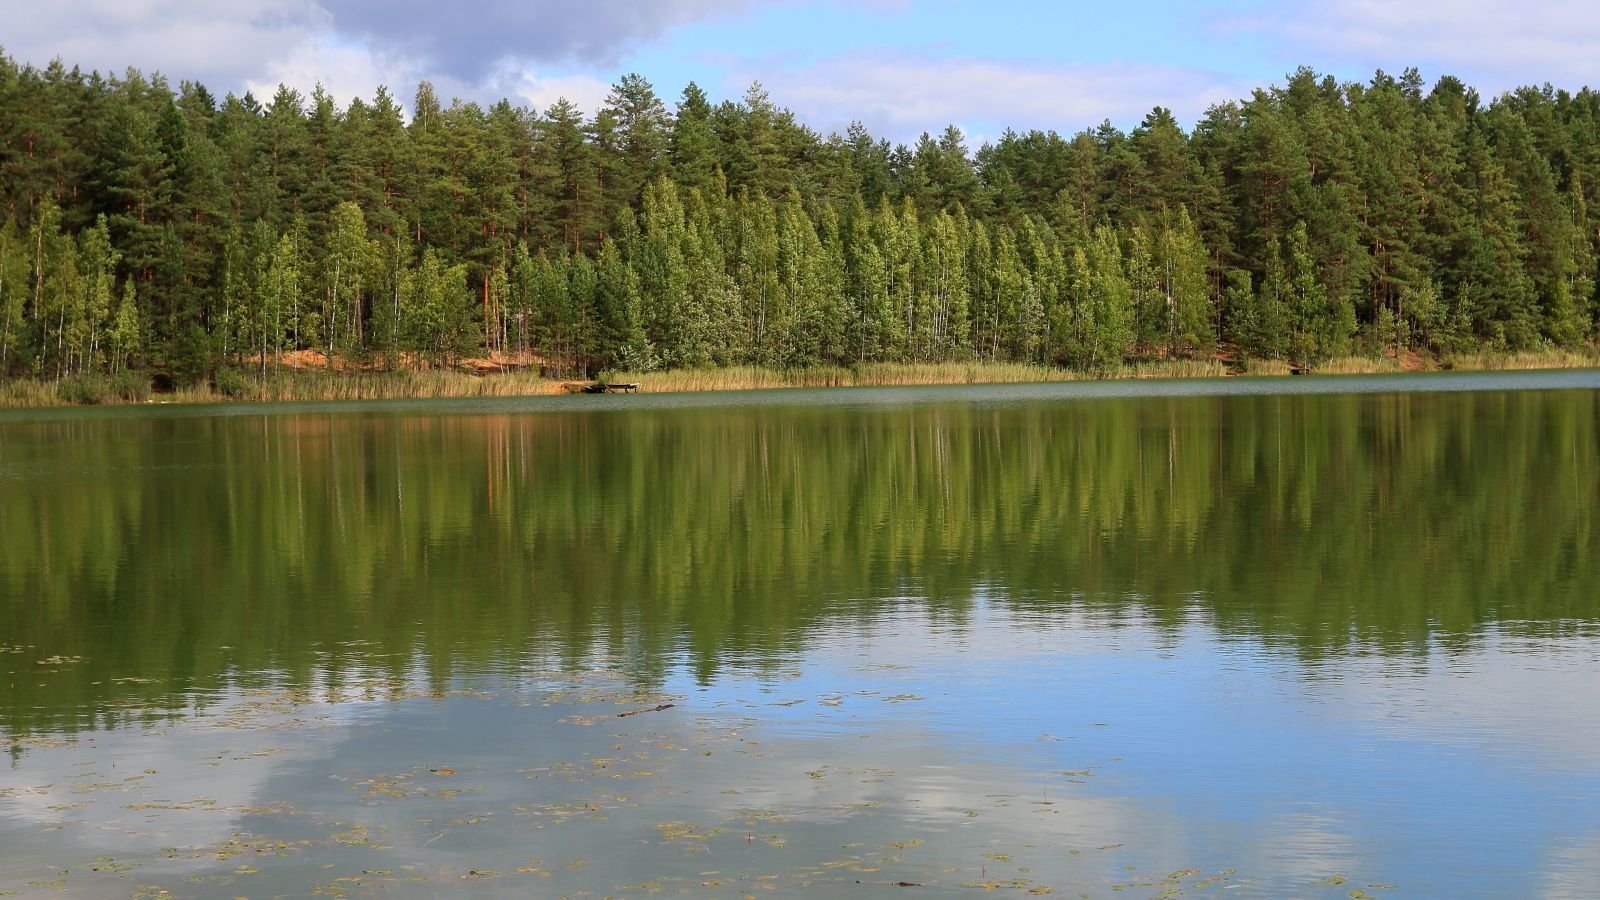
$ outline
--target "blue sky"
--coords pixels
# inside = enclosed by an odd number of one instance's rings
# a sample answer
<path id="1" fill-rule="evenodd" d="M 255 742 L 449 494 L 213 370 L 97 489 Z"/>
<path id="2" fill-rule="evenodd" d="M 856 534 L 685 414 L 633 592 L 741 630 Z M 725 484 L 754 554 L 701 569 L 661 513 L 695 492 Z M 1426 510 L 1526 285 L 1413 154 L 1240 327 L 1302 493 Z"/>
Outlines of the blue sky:
<path id="1" fill-rule="evenodd" d="M 1032 0 L 503 0 L 235 0 L 225 6 L 188 0 L 59 0 L 6 16 L 5 48 L 20 60 L 41 64 L 56 56 L 88 68 L 161 70 L 174 80 L 199 79 L 216 90 L 269 92 L 281 81 L 306 91 L 320 82 L 342 101 L 385 84 L 408 100 L 419 78 L 433 80 L 443 96 L 482 101 L 504 97 L 542 108 L 562 95 L 592 110 L 622 73 L 640 71 L 669 102 L 693 79 L 718 99 L 738 97 L 754 79 L 766 85 L 772 99 L 824 133 L 860 119 L 877 133 L 905 142 L 954 122 L 978 143 L 1008 127 L 1075 131 L 1106 119 L 1130 128 L 1155 104 L 1170 107 L 1187 126 L 1211 104 L 1275 82 L 1302 63 L 1345 80 L 1366 80 L 1379 67 L 1397 73 L 1407 65 L 1419 65 L 1427 77 L 1453 73 L 1491 95 L 1518 85 L 1548 81 L 1573 89 L 1600 81 L 1600 4 L 1570 0 L 1278 0 L 1231 0 L 1203 5 L 1166 0 L 1091 3 Z"/>

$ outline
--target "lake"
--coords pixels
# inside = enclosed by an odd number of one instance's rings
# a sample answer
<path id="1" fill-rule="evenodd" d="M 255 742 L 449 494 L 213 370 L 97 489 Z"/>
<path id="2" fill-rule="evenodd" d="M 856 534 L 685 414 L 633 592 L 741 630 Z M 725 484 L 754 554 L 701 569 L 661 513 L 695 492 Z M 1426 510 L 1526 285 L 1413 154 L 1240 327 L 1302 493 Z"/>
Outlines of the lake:
<path id="1" fill-rule="evenodd" d="M 905 389 L 292 406 L 142 407 L 0 414 L 0 843 L 0 893 L 78 896 L 903 896 L 934 895 L 1455 897 L 1600 896 L 1600 372 Z"/>

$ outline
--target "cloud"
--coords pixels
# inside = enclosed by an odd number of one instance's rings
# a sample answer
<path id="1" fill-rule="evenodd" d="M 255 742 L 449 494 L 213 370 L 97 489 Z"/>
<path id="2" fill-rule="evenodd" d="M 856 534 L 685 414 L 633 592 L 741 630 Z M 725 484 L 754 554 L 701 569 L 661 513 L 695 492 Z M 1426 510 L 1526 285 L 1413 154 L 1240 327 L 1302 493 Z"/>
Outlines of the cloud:
<path id="1" fill-rule="evenodd" d="M 968 57 L 929 58 L 862 54 L 829 59 L 812 66 L 757 73 L 747 69 L 740 77 L 746 83 L 758 74 L 776 102 L 793 108 L 801 119 L 826 130 L 837 130 L 854 118 L 893 140 L 910 141 L 924 131 L 936 133 L 948 124 L 957 124 L 970 133 L 987 133 L 1006 127 L 1074 132 L 1109 119 L 1121 125 L 1134 125 L 1156 104 L 1173 109 L 1180 121 L 1195 121 L 1212 104 L 1241 96 L 1249 87 L 1210 72 L 1131 62 L 1103 65 L 997 60 Z"/>
<path id="2" fill-rule="evenodd" d="M 508 65 L 493 73 L 484 84 L 484 89 L 497 98 L 503 97 L 537 110 L 543 111 L 560 99 L 570 100 L 586 115 L 592 114 L 603 105 L 612 88 L 607 81 L 587 75 L 547 75 L 531 70 Z"/>
<path id="3" fill-rule="evenodd" d="M 422 57 L 447 74 L 470 80 L 482 79 L 506 60 L 551 63 L 613 64 L 628 50 L 656 38 L 672 27 L 745 8 L 750 0 L 493 0 L 469 9 L 435 0 L 321 0 L 339 34 L 396 52 Z"/>
<path id="4" fill-rule="evenodd" d="M 319 83 L 342 105 L 355 97 L 371 98 L 379 85 L 388 85 L 402 102 L 409 99 L 407 91 L 430 73 L 415 62 L 392 54 L 376 53 L 360 45 L 343 44 L 322 36 L 314 36 L 292 47 L 283 55 L 264 64 L 260 76 L 246 79 L 245 86 L 259 98 L 270 98 L 280 84 L 292 87 L 307 95 Z M 436 84 L 436 91 L 447 98 L 460 93 L 463 86 L 455 83 Z"/>
<path id="5" fill-rule="evenodd" d="M 40 66 L 59 56 L 67 65 L 118 73 L 129 66 L 205 83 L 219 91 L 246 89 L 269 95 L 280 82 L 306 91 L 319 82 L 343 102 L 354 96 L 369 96 L 382 83 L 405 95 L 418 80 L 432 79 L 440 95 L 491 101 L 505 94 L 544 106 L 563 94 L 591 111 L 605 95 L 596 78 L 570 74 L 573 70 L 610 68 L 631 51 L 678 26 L 744 9 L 758 0 L 500 0 L 464 5 L 421 0 L 248 0 L 216 5 L 171 0 L 69 0 L 40 4 L 7 25 L 3 47 L 14 58 Z"/>
<path id="6" fill-rule="evenodd" d="M 1533 4 L 1522 0 L 1413 0 L 1404 4 L 1385 0 L 1335 0 L 1331 2 L 1299 3 L 1254 18 L 1227 22 L 1224 31 L 1272 35 L 1297 60 L 1321 60 L 1337 54 L 1354 63 L 1398 69 L 1412 64 L 1460 75 L 1496 89 L 1549 80 L 1571 85 L 1600 82 L 1600 56 L 1593 50 L 1600 41 L 1600 8 L 1590 0 L 1549 0 Z"/>
<path id="7" fill-rule="evenodd" d="M 236 0 L 227 4 L 198 5 L 180 0 L 73 0 L 73 2 L 31 3 L 27 13 L 8 16 L 4 37 L 6 52 L 18 60 L 42 65 L 58 57 L 67 65 L 120 74 L 128 66 L 166 73 L 176 78 L 238 84 L 294 50 L 327 24 L 327 15 L 310 0 Z"/>

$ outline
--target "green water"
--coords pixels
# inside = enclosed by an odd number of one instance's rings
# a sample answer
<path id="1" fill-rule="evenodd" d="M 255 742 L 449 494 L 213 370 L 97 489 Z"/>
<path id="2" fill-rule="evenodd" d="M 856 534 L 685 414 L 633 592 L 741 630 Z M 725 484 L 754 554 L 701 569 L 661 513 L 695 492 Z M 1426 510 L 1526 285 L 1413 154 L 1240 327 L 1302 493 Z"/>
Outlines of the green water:
<path id="1" fill-rule="evenodd" d="M 884 390 L 292 407 L 148 408 L 0 414 L 0 748 L 0 894 L 212 896 L 894 895 L 906 890 L 1147 896 L 1596 896 L 1600 881 L 1600 372 L 1550 374 Z"/>

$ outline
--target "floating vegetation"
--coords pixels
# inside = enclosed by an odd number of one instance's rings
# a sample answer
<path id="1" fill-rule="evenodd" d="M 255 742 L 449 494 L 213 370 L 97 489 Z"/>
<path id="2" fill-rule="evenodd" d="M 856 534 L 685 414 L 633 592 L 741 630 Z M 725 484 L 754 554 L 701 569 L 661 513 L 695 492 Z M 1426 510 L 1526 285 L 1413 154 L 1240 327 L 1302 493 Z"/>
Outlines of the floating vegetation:
<path id="1" fill-rule="evenodd" d="M 13 736 L 7 742 L 14 753 L 19 753 L 30 750 L 56 750 L 74 747 L 78 744 L 78 738 L 69 736 L 57 736 L 34 735 L 30 736 Z"/>
<path id="2" fill-rule="evenodd" d="M 1026 879 L 1009 879 L 1007 880 L 975 880 L 962 882 L 962 887 L 974 888 L 986 891 L 993 891 L 1005 889 L 1027 890 L 1033 883 Z"/>
<path id="3" fill-rule="evenodd" d="M 676 843 L 689 842 L 703 843 L 716 836 L 727 832 L 726 828 L 704 828 L 694 824 L 682 822 L 668 822 L 657 824 L 655 827 L 665 841 Z"/>
<path id="4" fill-rule="evenodd" d="M 884 825 L 906 821 L 907 799 L 857 796 L 856 791 L 907 776 L 859 757 L 789 769 L 787 760 L 805 745 L 766 732 L 761 718 L 685 707 L 683 697 L 570 683 L 541 689 L 405 691 L 405 700 L 444 704 L 485 700 L 513 710 L 538 710 L 549 741 L 527 747 L 528 765 L 494 764 L 495 757 L 469 755 L 448 736 L 417 749 L 432 760 L 388 772 L 331 771 L 317 777 L 336 791 L 300 789 L 307 804 L 225 802 L 217 796 L 163 796 L 193 773 L 178 760 L 121 774 L 111 759 L 95 752 L 71 766 L 73 777 L 50 784 L 0 787 L 0 799 L 39 798 L 51 814 L 99 820 L 118 810 L 140 816 L 124 829 L 130 837 L 185 831 L 197 821 L 250 824 L 212 840 L 167 847 L 158 853 L 103 855 L 77 870 L 42 873 L 20 889 L 71 891 L 73 878 L 129 880 L 155 862 L 182 866 L 183 888 L 150 884 L 122 888 L 152 899 L 172 890 L 252 893 L 242 879 L 302 880 L 302 892 L 337 898 L 364 896 L 418 885 L 442 894 L 467 883 L 525 878 L 551 882 L 537 893 L 625 890 L 630 893 L 765 892 L 835 893 L 850 885 L 1052 894 L 1058 887 L 1034 880 L 1042 849 L 1031 841 L 982 851 L 967 867 L 940 865 L 956 856 L 951 835 L 939 827 L 886 842 L 846 840 L 844 858 L 824 859 L 832 827 L 881 828 L 868 818 L 885 814 Z M 351 728 L 330 712 L 329 692 L 251 689 L 173 725 L 173 739 L 229 732 L 247 736 L 243 745 L 205 750 L 201 767 L 271 767 L 306 754 L 291 742 L 263 737 L 287 729 L 313 740 L 324 728 Z M 705 811 L 706 819 L 675 818 L 649 826 L 661 875 L 629 885 L 611 885 L 611 861 L 592 855 L 510 859 L 500 844 L 521 832 L 585 845 L 591 832 L 568 830 L 607 828 L 593 835 L 625 835 L 655 808 Z M 1015 806 L 1053 805 L 1011 793 L 990 793 L 983 811 L 959 806 L 918 810 L 916 821 L 962 823 Z M 1238 882 L 1225 876 L 1190 881 L 1200 870 L 1184 868 L 1167 877 L 1118 882 L 1112 889 L 1165 891 L 1179 885 L 1220 888 Z M 851 796 L 753 806 L 735 799 L 767 796 L 798 779 L 822 792 L 849 791 Z M 922 700 L 918 695 L 852 690 L 821 695 L 820 702 L 872 696 L 888 703 Z M 407 864 L 382 868 L 350 864 L 390 853 Z M 597 707 L 592 717 L 564 714 L 579 703 Z M 618 779 L 636 780 L 638 789 L 607 790 Z M 145 740 L 165 740 L 167 731 L 141 730 Z M 1094 774 L 1086 768 L 1056 773 L 1069 778 Z M 100 794 L 119 799 L 106 808 Z M 545 754 L 564 747 L 564 759 Z"/>

